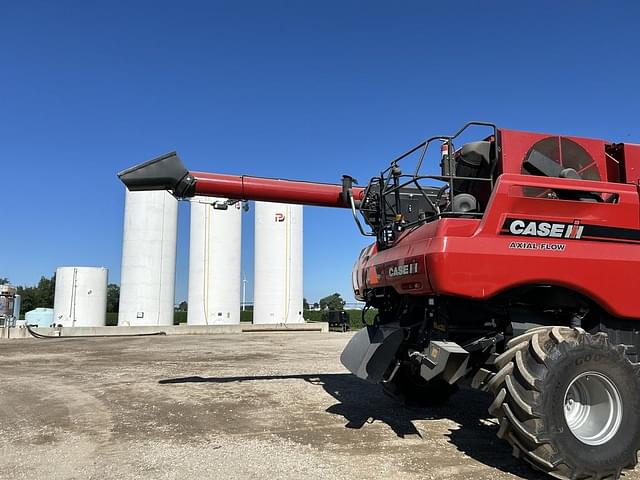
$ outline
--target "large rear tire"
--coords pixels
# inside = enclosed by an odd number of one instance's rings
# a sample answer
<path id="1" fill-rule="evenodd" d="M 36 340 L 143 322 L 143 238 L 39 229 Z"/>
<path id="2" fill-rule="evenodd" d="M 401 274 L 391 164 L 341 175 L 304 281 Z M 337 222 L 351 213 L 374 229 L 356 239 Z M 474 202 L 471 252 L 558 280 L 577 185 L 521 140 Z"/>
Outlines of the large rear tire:
<path id="1" fill-rule="evenodd" d="M 640 385 L 639 368 L 626 358 L 622 347 L 611 344 L 605 333 L 591 335 L 582 330 L 566 327 L 540 327 L 510 341 L 505 352 L 495 360 L 499 371 L 488 383 L 488 388 L 496 396 L 488 412 L 500 419 L 498 436 L 511 444 L 514 456 L 525 460 L 537 469 L 562 479 L 618 479 L 623 469 L 632 469 L 637 464 L 637 452 L 640 447 Z"/>

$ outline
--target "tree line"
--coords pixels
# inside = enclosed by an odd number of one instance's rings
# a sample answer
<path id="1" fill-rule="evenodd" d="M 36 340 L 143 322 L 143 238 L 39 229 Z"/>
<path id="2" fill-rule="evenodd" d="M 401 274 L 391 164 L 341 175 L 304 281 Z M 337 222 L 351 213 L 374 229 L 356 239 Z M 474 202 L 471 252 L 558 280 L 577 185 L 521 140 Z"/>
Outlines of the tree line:
<path id="1" fill-rule="evenodd" d="M 334 293 L 325 297 L 324 297 L 317 302 L 311 305 L 305 297 L 303 300 L 303 308 L 306 310 L 316 309 L 325 310 L 343 310 L 346 303 L 342 298 L 339 293 Z"/>
<path id="2" fill-rule="evenodd" d="M 42 276 L 36 285 L 32 286 L 17 286 L 17 292 L 21 297 L 21 315 L 36 308 L 53 308 L 55 291 L 55 281 L 56 277 L 55 274 L 51 277 Z M 339 293 L 334 293 L 322 298 L 317 302 L 311 305 L 305 297 L 303 303 L 304 310 L 343 310 L 346 302 L 344 301 Z M 120 289 L 119 285 L 111 283 L 107 287 L 107 313 L 117 313 L 119 309 L 119 303 Z M 178 307 L 178 311 L 186 311 L 188 308 L 187 302 L 183 300 Z M 9 278 L 0 278 L 0 285 L 10 283 Z"/>
<path id="3" fill-rule="evenodd" d="M 346 303 L 339 293 L 334 293 L 321 299 L 317 302 L 311 305 L 305 297 L 303 300 L 303 310 L 343 310 Z M 188 311 L 188 302 L 183 301 L 176 307 L 175 311 L 182 312 Z M 247 310 L 253 310 L 253 305 L 247 306 Z"/>

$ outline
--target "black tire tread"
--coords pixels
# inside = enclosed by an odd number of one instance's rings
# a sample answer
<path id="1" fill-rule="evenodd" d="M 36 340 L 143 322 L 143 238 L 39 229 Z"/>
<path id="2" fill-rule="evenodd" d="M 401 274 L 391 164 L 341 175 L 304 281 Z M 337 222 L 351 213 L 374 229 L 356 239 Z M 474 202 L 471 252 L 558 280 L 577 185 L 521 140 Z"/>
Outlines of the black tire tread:
<path id="1" fill-rule="evenodd" d="M 524 460 L 535 468 L 561 480 L 580 479 L 598 480 L 611 479 L 618 479 L 623 469 L 633 469 L 637 463 L 637 452 L 624 468 L 612 467 L 610 471 L 595 473 L 583 471 L 580 465 L 571 465 L 557 453 L 546 436 L 542 419 L 537 413 L 538 389 L 548 370 L 546 363 L 550 354 L 550 349 L 562 350 L 567 348 L 566 342 L 575 343 L 588 342 L 616 349 L 622 358 L 624 349 L 610 346 L 607 334 L 601 333 L 591 335 L 578 328 L 556 326 L 554 327 L 539 327 L 509 341 L 506 346 L 507 350 L 495 360 L 499 370 L 487 384 L 487 389 L 496 396 L 489 409 L 490 414 L 500 419 L 498 437 L 507 441 L 512 447 L 514 456 Z"/>
<path id="2" fill-rule="evenodd" d="M 510 348 L 500 355 L 495 359 L 494 364 L 498 370 L 502 368 L 514 358 L 518 351 L 522 350 L 523 348 L 527 348 L 527 342 L 522 342 L 517 344 Z"/>

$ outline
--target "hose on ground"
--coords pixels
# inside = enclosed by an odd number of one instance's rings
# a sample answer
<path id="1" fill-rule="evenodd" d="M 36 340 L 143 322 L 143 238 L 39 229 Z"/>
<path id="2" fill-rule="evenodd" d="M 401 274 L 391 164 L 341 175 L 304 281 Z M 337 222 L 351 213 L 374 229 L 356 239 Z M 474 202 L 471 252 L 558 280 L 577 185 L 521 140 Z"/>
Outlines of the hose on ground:
<path id="1" fill-rule="evenodd" d="M 92 335 L 70 336 L 66 336 L 62 335 L 58 336 L 50 335 L 46 335 L 39 333 L 35 332 L 29 325 L 26 325 L 27 330 L 34 338 L 41 339 L 48 339 L 71 338 L 95 338 L 118 337 L 135 337 L 158 336 L 163 336 L 167 333 L 162 331 L 158 332 L 147 333 L 127 334 L 105 335 Z"/>

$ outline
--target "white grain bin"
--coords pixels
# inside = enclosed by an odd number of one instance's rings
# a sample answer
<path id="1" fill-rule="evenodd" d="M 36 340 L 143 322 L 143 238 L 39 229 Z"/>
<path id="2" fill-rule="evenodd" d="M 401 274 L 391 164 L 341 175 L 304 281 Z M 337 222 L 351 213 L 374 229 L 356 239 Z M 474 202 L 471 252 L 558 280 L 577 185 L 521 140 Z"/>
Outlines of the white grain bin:
<path id="1" fill-rule="evenodd" d="M 57 268 L 56 273 L 53 320 L 54 324 L 71 327 L 105 326 L 106 322 L 107 289 L 108 269 L 101 267 L 78 267 L 68 266 Z"/>
<path id="2" fill-rule="evenodd" d="M 118 324 L 135 326 L 140 325 L 172 325 L 174 309 L 178 202 L 167 191 L 132 191 L 126 190 L 125 203 L 123 245 L 119 310 Z"/>
<path id="3" fill-rule="evenodd" d="M 274 203 L 256 202 L 255 213 L 255 237 L 254 324 L 303 323 L 303 206 Z"/>
<path id="4" fill-rule="evenodd" d="M 190 242 L 189 259 L 189 284 L 187 324 L 192 325 L 240 324 L 241 249 L 241 231 L 242 211 L 240 202 L 227 206 L 226 210 L 213 207 L 225 205 L 227 199 L 195 196 L 191 200 Z"/>

